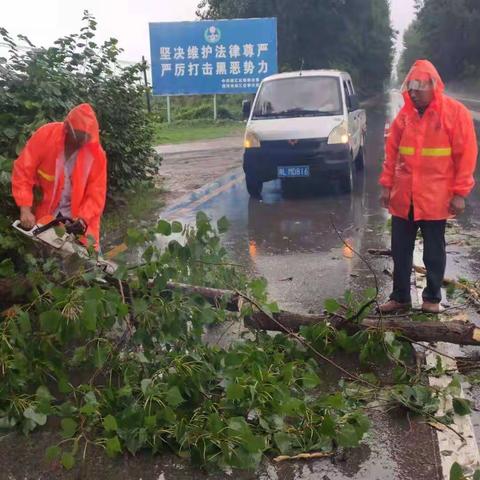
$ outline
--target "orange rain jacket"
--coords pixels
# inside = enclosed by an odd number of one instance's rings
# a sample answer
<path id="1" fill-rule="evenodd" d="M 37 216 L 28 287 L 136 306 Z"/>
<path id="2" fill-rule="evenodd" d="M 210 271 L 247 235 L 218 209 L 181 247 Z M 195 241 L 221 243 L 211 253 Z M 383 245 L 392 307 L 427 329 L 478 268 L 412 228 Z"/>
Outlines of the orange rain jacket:
<path id="1" fill-rule="evenodd" d="M 449 210 L 450 202 L 454 195 L 467 196 L 474 186 L 474 175 L 478 151 L 475 130 L 470 112 L 460 103 L 444 94 L 444 85 L 435 67 L 427 60 L 417 60 L 408 75 L 403 89 L 404 105 L 391 126 L 386 144 L 386 155 L 379 183 L 383 186 L 391 189 L 389 210 L 392 215 L 407 219 L 412 203 L 414 207 L 414 220 L 443 220 L 452 216 Z M 405 86 L 409 80 L 432 79 L 434 86 L 434 99 L 421 117 L 415 107 Z"/>
<path id="2" fill-rule="evenodd" d="M 82 218 L 87 225 L 86 236 L 94 236 L 98 249 L 100 228 L 100 219 L 105 205 L 107 174 L 107 160 L 99 139 L 99 128 L 95 113 L 89 104 L 81 104 L 70 111 L 64 123 L 55 122 L 44 125 L 34 132 L 14 164 L 12 178 L 12 193 L 18 206 L 33 206 L 36 219 L 53 215 L 60 202 L 64 181 L 64 161 L 65 125 L 67 121 L 73 129 L 83 131 L 90 135 L 90 139 L 79 151 L 72 175 L 71 198 L 71 210 L 73 218 Z M 39 203 L 34 204 L 33 190 L 35 186 L 40 188 L 42 197 Z"/>

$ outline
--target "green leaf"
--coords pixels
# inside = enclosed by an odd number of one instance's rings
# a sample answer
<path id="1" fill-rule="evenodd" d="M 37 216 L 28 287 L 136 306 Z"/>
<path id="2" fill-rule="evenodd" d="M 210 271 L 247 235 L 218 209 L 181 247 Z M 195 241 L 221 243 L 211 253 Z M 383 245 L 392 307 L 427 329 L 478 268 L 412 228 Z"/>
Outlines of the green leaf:
<path id="1" fill-rule="evenodd" d="M 83 324 L 88 331 L 95 332 L 97 328 L 97 300 L 88 300 L 84 303 L 82 315 L 82 320 Z"/>
<path id="2" fill-rule="evenodd" d="M 181 223 L 177 221 L 173 221 L 171 225 L 172 233 L 180 233 L 183 231 L 183 227 L 182 223 Z"/>
<path id="3" fill-rule="evenodd" d="M 340 308 L 340 304 L 334 299 L 326 299 L 324 303 L 325 310 L 329 313 L 332 314 L 337 312 Z"/>
<path id="4" fill-rule="evenodd" d="M 65 418 L 61 420 L 62 434 L 64 438 L 70 438 L 74 436 L 76 432 L 77 428 L 77 422 L 71 418 Z"/>
<path id="5" fill-rule="evenodd" d="M 292 451 L 292 445 L 294 442 L 294 437 L 284 432 L 279 432 L 274 434 L 274 440 L 277 447 L 281 454 L 286 455 L 290 454 Z"/>
<path id="6" fill-rule="evenodd" d="M 15 271 L 13 262 L 10 258 L 6 258 L 0 262 L 0 277 L 5 277 L 9 278 L 14 276 Z"/>
<path id="7" fill-rule="evenodd" d="M 6 137 L 10 139 L 14 139 L 17 134 L 16 130 L 15 129 L 11 127 L 8 127 L 3 129 L 3 133 Z"/>
<path id="8" fill-rule="evenodd" d="M 107 346 L 103 346 L 99 344 L 98 344 L 94 351 L 94 364 L 96 368 L 102 368 L 105 363 L 108 357 L 109 350 Z"/>
<path id="9" fill-rule="evenodd" d="M 232 383 L 227 387 L 226 392 L 227 399 L 232 401 L 237 400 L 242 400 L 244 397 L 244 387 L 236 383 Z"/>
<path id="10" fill-rule="evenodd" d="M 343 426 L 337 434 L 336 438 L 339 445 L 346 448 L 352 448 L 357 446 L 359 441 L 358 436 L 356 430 L 353 425 L 347 423 L 347 424 Z"/>
<path id="11" fill-rule="evenodd" d="M 39 315 L 40 325 L 42 330 L 48 333 L 56 333 L 64 320 L 62 315 L 59 311 L 54 310 L 50 311 L 43 312 Z"/>
<path id="12" fill-rule="evenodd" d="M 476 470 L 473 476 L 473 480 L 480 480 L 480 470 Z"/>
<path id="13" fill-rule="evenodd" d="M 32 420 L 35 424 L 42 426 L 46 424 L 47 419 L 47 415 L 38 412 L 33 408 L 32 407 L 28 407 L 28 408 L 24 410 L 23 414 L 25 418 Z"/>
<path id="14" fill-rule="evenodd" d="M 86 346 L 80 346 L 82 347 L 77 347 L 74 352 L 74 354 L 72 358 L 72 364 L 75 365 L 79 365 L 87 360 L 87 350 Z"/>
<path id="15" fill-rule="evenodd" d="M 450 470 L 450 474 L 449 479 L 452 480 L 464 480 L 465 478 L 463 474 L 463 471 L 460 465 L 456 462 L 454 462 Z"/>
<path id="16" fill-rule="evenodd" d="M 471 413 L 471 404 L 469 400 L 462 398 L 455 397 L 457 398 L 453 398 L 453 407 L 454 411 L 457 415 L 464 416 Z"/>
<path id="17" fill-rule="evenodd" d="M 315 372 L 311 371 L 308 371 L 303 377 L 303 384 L 306 389 L 312 389 L 318 386 L 321 382 L 320 378 L 318 376 Z"/>
<path id="18" fill-rule="evenodd" d="M 116 431 L 118 428 L 117 422 L 114 416 L 110 415 L 108 415 L 104 418 L 103 423 L 103 425 L 106 431 L 109 432 Z"/>
<path id="19" fill-rule="evenodd" d="M 175 386 L 170 388 L 167 392 L 166 397 L 167 402 L 171 407 L 175 407 L 179 405 L 184 402 L 184 398 L 182 396 L 178 387 Z"/>
<path id="20" fill-rule="evenodd" d="M 60 447 L 56 446 L 51 446 L 46 449 L 46 459 L 49 461 L 57 460 L 60 456 L 61 455 L 61 451 Z"/>
<path id="21" fill-rule="evenodd" d="M 108 456 L 113 457 L 115 456 L 122 451 L 121 445 L 118 436 L 113 436 L 115 437 L 109 438 L 106 441 L 106 449 Z"/>
<path id="22" fill-rule="evenodd" d="M 157 233 L 162 235 L 167 236 L 171 235 L 172 231 L 172 227 L 170 223 L 164 220 L 161 220 L 157 223 L 156 230 Z"/>
<path id="23" fill-rule="evenodd" d="M 220 234 L 227 232 L 230 225 L 228 219 L 224 216 L 218 220 L 217 224 L 217 228 Z"/>
<path id="24" fill-rule="evenodd" d="M 72 469 L 75 464 L 75 459 L 72 453 L 66 452 L 65 451 L 62 455 L 61 459 L 61 463 L 65 469 L 69 470 Z"/>
<path id="25" fill-rule="evenodd" d="M 143 394 L 146 395 L 147 390 L 150 385 L 151 385 L 152 381 L 150 378 L 144 378 L 146 379 L 142 379 L 140 383 L 141 383 L 141 389 Z"/>

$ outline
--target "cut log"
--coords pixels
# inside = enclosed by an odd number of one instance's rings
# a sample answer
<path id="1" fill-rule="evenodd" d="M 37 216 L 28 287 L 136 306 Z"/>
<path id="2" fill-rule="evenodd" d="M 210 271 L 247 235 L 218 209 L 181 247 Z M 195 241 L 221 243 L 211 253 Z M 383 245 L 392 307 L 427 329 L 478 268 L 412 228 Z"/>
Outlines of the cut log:
<path id="1" fill-rule="evenodd" d="M 426 322 L 414 321 L 408 317 L 394 318 L 367 318 L 358 323 L 348 322 L 344 318 L 336 316 L 314 315 L 292 313 L 284 311 L 274 315 L 276 322 L 264 313 L 258 312 L 245 320 L 246 325 L 254 329 L 284 332 L 288 331 L 297 332 L 301 327 L 328 321 L 331 326 L 338 330 L 343 329 L 350 334 L 369 329 L 379 329 L 396 332 L 403 335 L 408 339 L 413 341 L 436 342 L 446 342 L 455 344 L 480 346 L 480 329 L 470 322 L 454 321 L 449 322 L 431 321 Z"/>

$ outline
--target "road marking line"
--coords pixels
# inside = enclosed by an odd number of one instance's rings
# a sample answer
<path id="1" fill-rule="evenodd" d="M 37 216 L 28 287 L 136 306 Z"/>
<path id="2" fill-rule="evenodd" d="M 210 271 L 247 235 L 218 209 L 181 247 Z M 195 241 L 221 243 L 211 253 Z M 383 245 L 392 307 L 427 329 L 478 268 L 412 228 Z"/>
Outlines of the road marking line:
<path id="1" fill-rule="evenodd" d="M 453 428 L 464 437 L 465 443 L 452 431 L 446 428 L 436 430 L 436 434 L 439 448 L 442 471 L 444 480 L 449 480 L 451 466 L 457 461 L 468 473 L 473 474 L 476 468 L 480 468 L 480 454 L 474 431 L 471 415 L 461 416 L 454 414 Z M 435 346 L 438 351 L 451 357 L 461 356 L 461 350 L 459 346 L 438 341 Z M 443 375 L 439 377 L 428 376 L 429 384 L 433 387 L 440 389 L 446 388 L 452 380 L 451 375 Z M 426 284 L 425 276 L 415 273 L 417 300 L 420 305 L 423 289 Z M 425 349 L 425 364 L 427 368 L 436 367 L 438 353 Z M 442 365 L 448 371 L 458 371 L 456 361 L 441 355 Z M 452 408 L 452 398 L 448 397 L 444 401 L 436 415 L 442 416 Z M 415 264 L 422 265 L 420 252 L 415 249 Z M 440 321 L 449 321 L 448 315 L 440 315 Z M 458 397 L 465 398 L 462 387 Z"/>
<path id="2" fill-rule="evenodd" d="M 193 202 L 189 205 L 178 210 L 176 210 L 174 206 L 165 213 L 165 218 L 170 218 L 175 217 L 176 219 L 185 217 L 192 213 L 196 208 L 219 195 L 227 191 L 235 185 L 243 181 L 244 179 L 244 175 L 240 175 L 225 184 L 202 196 Z"/>

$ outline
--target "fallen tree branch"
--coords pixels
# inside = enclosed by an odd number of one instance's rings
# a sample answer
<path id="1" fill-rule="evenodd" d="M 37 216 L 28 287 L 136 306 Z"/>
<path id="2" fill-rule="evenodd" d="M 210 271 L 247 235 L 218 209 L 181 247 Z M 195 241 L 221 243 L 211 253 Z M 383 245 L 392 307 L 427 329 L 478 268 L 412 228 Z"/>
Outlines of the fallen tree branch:
<path id="1" fill-rule="evenodd" d="M 470 322 L 461 322 L 457 321 L 445 322 L 433 321 L 425 322 L 415 321 L 407 317 L 369 317 L 364 319 L 359 323 L 351 321 L 340 315 L 314 314 L 301 314 L 292 312 L 282 311 L 273 315 L 274 319 L 259 311 L 244 320 L 248 327 L 261 330 L 276 331 L 285 331 L 278 324 L 282 324 L 290 332 L 298 332 L 299 327 L 328 322 L 334 328 L 344 330 L 350 334 L 369 329 L 379 329 L 398 332 L 412 341 L 421 342 L 435 342 L 440 341 L 464 345 L 475 345 L 480 346 L 480 329 Z M 234 291 L 196 286 L 173 282 L 168 282 L 166 287 L 167 293 L 180 292 L 185 295 L 198 295 L 202 297 L 214 306 L 218 306 L 223 301 L 227 303 L 227 309 L 234 312 L 239 311 L 239 301 L 243 297 Z M 113 280 L 118 288 L 117 280 Z"/>

